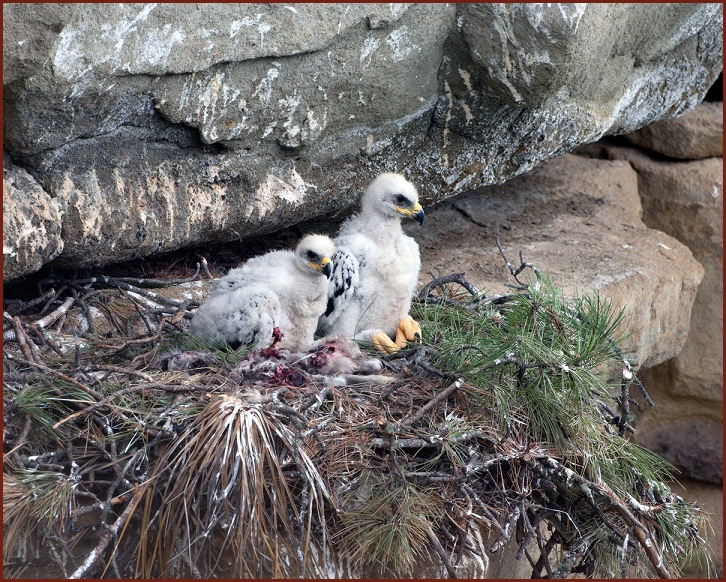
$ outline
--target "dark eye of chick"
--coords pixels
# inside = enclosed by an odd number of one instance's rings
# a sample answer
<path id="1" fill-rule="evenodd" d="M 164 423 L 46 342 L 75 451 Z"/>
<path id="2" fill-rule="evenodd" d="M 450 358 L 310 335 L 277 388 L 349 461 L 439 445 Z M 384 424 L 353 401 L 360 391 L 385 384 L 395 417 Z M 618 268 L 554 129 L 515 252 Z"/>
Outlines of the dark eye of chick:
<path id="1" fill-rule="evenodd" d="M 306 253 L 306 258 L 310 261 L 315 261 L 317 258 L 318 260 L 318 255 L 314 252 L 312 250 L 308 250 Z"/>
<path id="2" fill-rule="evenodd" d="M 395 199 L 396 203 L 400 205 L 406 202 L 406 200 L 405 196 L 398 194 Z"/>

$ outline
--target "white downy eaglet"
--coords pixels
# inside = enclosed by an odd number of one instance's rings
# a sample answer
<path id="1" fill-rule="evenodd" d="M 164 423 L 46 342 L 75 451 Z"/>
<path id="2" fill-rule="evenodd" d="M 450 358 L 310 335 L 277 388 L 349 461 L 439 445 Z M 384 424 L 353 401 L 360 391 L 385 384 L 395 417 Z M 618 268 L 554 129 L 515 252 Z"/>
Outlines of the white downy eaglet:
<path id="1" fill-rule="evenodd" d="M 307 349 L 312 343 L 318 319 L 325 309 L 327 301 L 328 280 L 331 270 L 331 258 L 336 248 L 329 237 L 321 235 L 308 235 L 301 240 L 294 251 L 275 251 L 251 259 L 242 266 L 231 270 L 226 276 L 216 281 L 207 299 L 198 309 L 191 322 L 190 330 L 193 334 L 217 341 L 222 341 L 232 344 L 252 344 L 256 348 L 265 348 L 273 342 L 273 331 L 276 326 L 283 335 L 279 346 L 297 350 Z"/>
<path id="2" fill-rule="evenodd" d="M 418 245 L 412 238 L 404 234 L 401 224 L 402 217 L 412 218 L 421 224 L 424 219 L 424 211 L 419 203 L 417 189 L 399 173 L 382 173 L 369 185 L 361 200 L 361 211 L 347 220 L 334 240 L 338 249 L 333 258 L 333 273 L 330 280 L 327 307 L 318 324 L 318 332 L 326 336 L 334 333 L 371 343 L 378 350 L 392 353 L 405 346 L 408 341 L 420 341 L 421 328 L 409 315 L 411 299 L 417 283 L 421 263 Z"/>

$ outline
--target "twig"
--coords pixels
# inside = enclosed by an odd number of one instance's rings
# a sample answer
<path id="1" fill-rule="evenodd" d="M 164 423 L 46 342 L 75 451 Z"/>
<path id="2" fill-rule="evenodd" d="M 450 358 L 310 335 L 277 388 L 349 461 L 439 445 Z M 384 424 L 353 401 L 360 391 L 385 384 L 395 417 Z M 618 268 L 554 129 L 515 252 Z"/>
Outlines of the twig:
<path id="1" fill-rule="evenodd" d="M 461 387 L 463 383 L 463 379 L 458 379 L 444 390 L 428 401 L 428 403 L 419 409 L 416 413 L 401 421 L 402 425 L 407 426 L 413 424 L 422 418 L 424 414 L 430 410 L 442 400 L 446 398 Z"/>
<path id="2" fill-rule="evenodd" d="M 332 388 L 326 386 L 322 390 L 310 397 L 308 401 L 300 407 L 300 412 L 304 412 L 308 410 L 308 409 L 315 410 L 320 407 L 324 403 L 326 399 L 332 395 Z"/>
<path id="3" fill-rule="evenodd" d="M 117 398 L 138 392 L 143 392 L 149 390 L 162 390 L 166 392 L 194 392 L 200 388 L 193 386 L 174 386 L 167 384 L 162 384 L 158 382 L 136 386 L 130 386 L 117 391 L 103 399 L 87 406 L 82 410 L 77 411 L 54 424 L 52 428 L 56 428 L 81 416 L 85 416 L 98 409 L 108 405 L 111 401 Z M 154 429 L 148 429 L 150 435 Z"/>
<path id="4" fill-rule="evenodd" d="M 515 557 L 519 561 L 526 550 L 526 548 L 532 538 L 536 536 L 535 528 L 538 527 L 539 522 L 544 518 L 544 512 L 541 513 L 538 520 L 537 519 L 533 525 L 531 522 L 528 515 L 527 508 L 523 507 L 521 514 L 526 529 L 526 533 Z"/>
<path id="5" fill-rule="evenodd" d="M 628 417 L 630 413 L 630 405 L 628 389 L 633 375 L 626 370 L 623 370 L 623 376 L 621 382 L 621 396 L 619 401 L 621 410 L 618 426 L 619 435 L 623 437 L 625 433 Z"/>
<path id="6" fill-rule="evenodd" d="M 200 271 L 200 264 L 197 262 L 195 273 L 189 277 L 177 279 L 149 279 L 143 278 L 121 277 L 107 278 L 119 282 L 128 283 L 136 285 L 144 285 L 152 287 L 165 287 L 191 282 L 197 279 Z"/>
<path id="7" fill-rule="evenodd" d="M 165 317 L 162 318 L 158 325 L 156 332 L 152 335 L 128 340 L 120 346 L 116 346 L 107 344 L 98 344 L 98 347 L 102 348 L 113 349 L 117 352 L 122 351 L 132 345 L 153 342 L 160 340 L 164 328 L 164 324 L 176 325 L 184 316 L 185 312 L 180 309 L 174 317 L 170 321 Z"/>
<path id="8" fill-rule="evenodd" d="M 77 568 L 78 564 L 71 550 L 65 531 L 61 531 L 58 524 L 54 524 L 53 528 L 56 534 L 56 536 L 60 541 L 62 545 L 63 553 L 67 560 L 73 568 Z"/>
<path id="9" fill-rule="evenodd" d="M 496 234 L 496 244 L 511 274 L 519 286 L 518 289 L 525 290 L 529 288 L 529 286 L 523 283 L 518 279 L 518 275 L 526 268 L 530 268 L 535 273 L 536 279 L 534 287 L 535 290 L 539 290 L 541 279 L 541 275 L 538 269 L 533 264 L 524 261 L 522 251 L 519 252 L 520 260 L 520 266 L 515 269 L 505 254 L 499 239 L 499 230 L 497 227 Z"/>
<path id="10" fill-rule="evenodd" d="M 535 565 L 533 576 L 534 579 L 534 573 L 539 574 L 544 567 L 550 580 L 554 576 L 550 562 L 549 555 L 556 544 L 560 542 L 562 536 L 556 528 L 550 536 L 546 543 L 542 544 L 542 539 L 538 530 L 538 543 L 540 550 L 540 556 Z"/>
<path id="11" fill-rule="evenodd" d="M 117 535 L 119 529 L 127 520 L 144 494 L 142 490 L 136 492 L 134 496 L 116 521 L 110 526 L 104 528 L 100 541 L 77 570 L 70 575 L 69 579 L 78 579 L 83 577 L 95 564 L 99 559 L 113 537 Z"/>
<path id="12" fill-rule="evenodd" d="M 96 410 L 105 406 L 114 399 L 131 393 L 140 392 L 149 389 L 149 386 L 139 386 L 129 387 L 118 391 L 74 413 L 55 423 L 52 427 L 55 429 L 64 424 L 81 416 L 87 415 Z"/>
<path id="13" fill-rule="evenodd" d="M 294 408 L 290 406 L 283 404 L 275 404 L 274 407 L 275 410 L 284 414 L 292 421 L 296 428 L 307 428 L 307 418 Z"/>
<path id="14" fill-rule="evenodd" d="M 49 347 L 57 354 L 61 356 L 65 356 L 61 346 L 49 336 L 45 330 L 36 326 L 31 324 L 30 328 L 34 333 L 40 340 L 44 345 Z"/>
<path id="15" fill-rule="evenodd" d="M 64 575 L 67 576 L 67 560 L 62 558 L 61 557 L 53 541 L 53 537 L 48 530 L 44 527 L 44 539 L 50 546 L 50 555 L 52 556 L 53 560 L 61 569 Z"/>
<path id="16" fill-rule="evenodd" d="M 18 439 L 16 446 L 7 453 L 5 454 L 9 455 L 15 452 L 25 444 L 27 438 L 31 427 L 32 421 L 30 414 L 26 413 L 25 417 L 25 421 L 23 429 Z"/>
<path id="17" fill-rule="evenodd" d="M 25 359 L 29 362 L 34 362 L 34 358 L 31 350 L 28 344 L 28 339 L 22 328 L 22 324 L 18 316 L 14 316 L 13 319 L 13 325 L 16 337 L 20 347 L 22 353 Z"/>
<path id="18" fill-rule="evenodd" d="M 144 323 L 149 333 L 149 334 L 153 335 L 156 331 L 153 325 L 142 308 L 139 302 L 128 292 L 122 289 L 118 289 L 134 306 L 139 316 Z M 129 318 L 129 322 L 127 324 L 127 334 L 130 335 L 130 325 L 133 319 Z"/>
<path id="19" fill-rule="evenodd" d="M 610 344 L 613 350 L 623 364 L 625 369 L 623 371 L 623 377 L 636 383 L 647 403 L 652 407 L 655 406 L 649 395 L 645 387 L 635 373 L 629 361 L 623 354 L 616 342 L 610 335 L 605 335 L 606 339 Z"/>
<path id="20" fill-rule="evenodd" d="M 57 297 L 55 289 L 51 287 L 49 290 L 32 300 L 25 302 L 19 299 L 11 300 L 5 300 L 4 303 L 9 306 L 13 306 L 13 315 L 18 315 L 23 312 L 26 311 L 48 299 Z M 15 305 L 19 305 L 20 307 L 14 308 Z"/>
<path id="21" fill-rule="evenodd" d="M 430 526 L 427 527 L 426 534 L 434 550 L 445 567 L 450 578 L 456 579 L 457 577 L 455 568 L 451 564 L 446 554 L 446 553 L 438 539 L 434 534 Z"/>
<path id="22" fill-rule="evenodd" d="M 110 286 L 117 287 L 124 290 L 136 293 L 156 303 L 163 305 L 172 306 L 181 309 L 187 309 L 187 306 L 195 302 L 191 300 L 181 301 L 174 300 L 132 285 L 116 278 L 103 276 L 99 278 L 100 281 Z"/>
<path id="23" fill-rule="evenodd" d="M 573 550 L 567 554 L 563 560 L 556 567 L 553 571 L 552 577 L 555 579 L 563 579 L 567 577 L 573 569 L 576 563 L 586 552 L 588 548 L 589 542 L 587 538 L 581 538 Z"/>
<path id="24" fill-rule="evenodd" d="M 69 383 L 70 383 L 86 392 L 90 395 L 97 399 L 102 399 L 101 395 L 97 392 L 74 379 L 56 370 L 54 370 L 42 364 L 31 361 L 14 356 L 6 352 L 5 356 L 14 361 L 17 361 L 39 369 L 54 375 Z"/>
<path id="25" fill-rule="evenodd" d="M 47 311 L 55 300 L 69 287 L 67 285 L 63 285 L 60 289 L 51 296 L 40 311 L 38 315 L 41 315 Z"/>
<path id="26" fill-rule="evenodd" d="M 213 280 L 214 278 L 208 267 L 208 263 L 206 259 L 202 254 L 196 253 L 195 256 L 196 256 L 200 259 L 201 263 L 201 267 L 203 272 L 208 279 Z"/>
<path id="27" fill-rule="evenodd" d="M 433 471 L 405 471 L 402 476 L 406 479 L 422 479 L 431 482 L 456 482 L 460 481 L 464 478 L 456 476 L 449 473 Z M 395 448 L 395 444 L 393 448 Z"/>
<path id="28" fill-rule="evenodd" d="M 103 371 L 119 373 L 137 377 L 146 382 L 155 383 L 155 381 L 153 377 L 145 373 L 130 369 L 126 367 L 107 365 L 92 365 L 85 370 L 90 371 Z"/>
<path id="29" fill-rule="evenodd" d="M 562 465 L 554 459 L 547 457 L 544 461 L 546 465 L 564 472 L 567 478 L 588 487 L 593 491 L 606 498 L 614 509 L 619 513 L 628 526 L 634 526 L 633 532 L 647 556 L 653 567 L 661 578 L 671 578 L 670 574 L 664 563 L 663 558 L 658 552 L 650 536 L 650 532 L 632 513 L 627 506 L 605 483 L 597 484 L 588 480 Z"/>
<path id="30" fill-rule="evenodd" d="M 96 330 L 94 321 L 93 316 L 90 312 L 90 309 L 86 301 L 88 299 L 99 291 L 87 293 L 85 297 L 81 297 L 76 290 L 72 288 L 71 292 L 76 301 L 81 308 L 83 312 L 87 322 L 88 326 L 88 331 L 92 334 L 96 334 Z"/>
<path id="31" fill-rule="evenodd" d="M 464 278 L 465 273 L 458 273 L 436 278 L 431 274 L 433 280 L 422 288 L 418 294 L 419 300 L 425 303 L 431 290 L 442 287 L 447 284 L 452 283 L 457 283 L 466 289 L 473 297 L 480 297 L 481 293 L 470 283 Z"/>
<path id="32" fill-rule="evenodd" d="M 521 510 L 521 505 L 516 505 L 512 508 L 510 508 L 510 512 L 499 537 L 490 548 L 491 553 L 495 553 L 503 547 L 511 537 L 514 532 L 516 521 L 518 520 Z"/>
<path id="33" fill-rule="evenodd" d="M 59 307 L 52 312 L 41 319 L 35 322 L 32 325 L 42 329 L 52 324 L 62 315 L 66 314 L 74 302 L 74 297 L 68 297 Z"/>
<path id="34" fill-rule="evenodd" d="M 599 400 L 593 400 L 597 405 L 611 417 L 606 419 L 601 413 L 601 416 L 606 423 L 611 424 L 619 424 L 621 421 L 621 416 L 616 414 L 611 408 L 604 403 Z M 637 430 L 625 421 L 624 426 L 625 430 L 634 434 L 637 434 Z M 629 398 L 628 400 L 631 404 L 633 400 Z M 616 398 L 615 399 L 619 401 L 620 401 Z"/>
<path id="35" fill-rule="evenodd" d="M 504 530 L 499 521 L 470 485 L 463 483 L 460 484 L 460 488 L 464 493 L 469 495 L 478 505 L 485 515 L 485 516 L 489 521 L 503 536 Z"/>
<path id="36" fill-rule="evenodd" d="M 369 441 L 370 445 L 379 448 L 385 448 L 392 445 L 398 448 L 439 448 L 443 446 L 444 438 L 437 435 L 433 435 L 427 438 L 395 438 L 391 441 L 387 438 L 374 438 Z M 475 429 L 447 439 L 449 442 L 458 443 L 485 436 L 485 432 Z M 501 459 L 495 459 L 496 462 Z"/>
<path id="37" fill-rule="evenodd" d="M 452 382 L 463 381 L 456 375 L 452 373 L 440 370 L 430 365 L 424 358 L 425 348 L 419 350 L 413 361 L 414 364 L 433 374 L 446 379 Z"/>

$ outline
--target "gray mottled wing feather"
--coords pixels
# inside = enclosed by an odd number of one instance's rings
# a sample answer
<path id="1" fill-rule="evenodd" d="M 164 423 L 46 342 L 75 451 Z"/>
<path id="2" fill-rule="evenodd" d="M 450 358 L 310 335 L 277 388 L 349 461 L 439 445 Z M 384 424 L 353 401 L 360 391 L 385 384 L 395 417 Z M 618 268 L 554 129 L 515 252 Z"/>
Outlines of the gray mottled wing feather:
<path id="1" fill-rule="evenodd" d="M 333 268 L 328 289 L 328 299 L 326 309 L 320 318 L 318 328 L 325 333 L 343 313 L 346 303 L 354 300 L 354 296 L 359 284 L 359 263 L 355 256 L 344 249 L 340 249 L 332 257 Z"/>
<path id="2" fill-rule="evenodd" d="M 233 291 L 208 298 L 197 310 L 191 321 L 190 331 L 196 335 L 232 344 L 243 344 L 254 343 L 256 347 L 265 347 L 271 343 L 274 326 L 278 325 L 281 307 L 278 296 L 273 291 L 255 286 L 234 289 Z"/>

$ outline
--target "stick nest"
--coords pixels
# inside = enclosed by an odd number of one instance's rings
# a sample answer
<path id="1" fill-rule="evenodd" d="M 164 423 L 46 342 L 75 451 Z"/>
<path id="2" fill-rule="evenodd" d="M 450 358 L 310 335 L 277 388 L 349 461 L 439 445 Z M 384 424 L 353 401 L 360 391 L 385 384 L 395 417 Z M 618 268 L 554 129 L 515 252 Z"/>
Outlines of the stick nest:
<path id="1" fill-rule="evenodd" d="M 629 442 L 631 408 L 651 401 L 615 338 L 623 322 L 608 302 L 596 297 L 567 299 L 528 262 L 514 267 L 501 251 L 515 281 L 510 294 L 491 296 L 479 292 L 460 273 L 433 279 L 414 300 L 413 315 L 422 323 L 424 342 L 384 359 L 383 374 L 394 380 L 384 384 L 373 376 L 345 385 L 283 356 L 273 347 L 252 354 L 203 344 L 184 331 L 197 302 L 170 298 L 149 289 L 184 281 L 163 279 L 125 279 L 105 276 L 43 279 L 34 299 L 6 300 L 4 340 L 4 572 L 9 577 L 49 565 L 65 577 L 291 577 L 404 576 L 422 573 L 422 564 L 432 565 L 427 575 L 486 576 L 492 556 L 507 551 L 528 562 L 533 577 L 561 578 L 573 574 L 600 577 L 676 577 L 690 558 L 709 561 L 701 509 L 672 494 L 666 483 L 672 469 L 662 458 Z"/>

